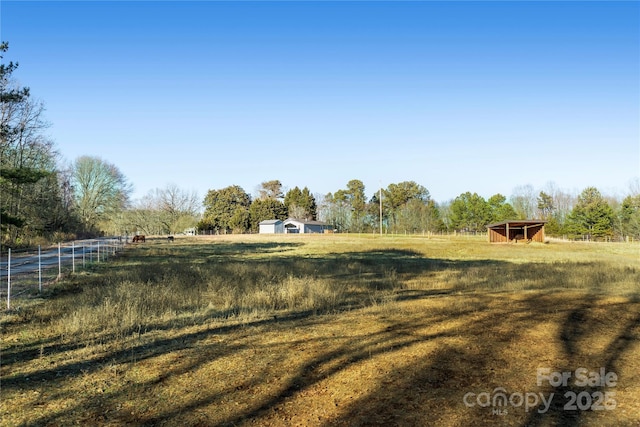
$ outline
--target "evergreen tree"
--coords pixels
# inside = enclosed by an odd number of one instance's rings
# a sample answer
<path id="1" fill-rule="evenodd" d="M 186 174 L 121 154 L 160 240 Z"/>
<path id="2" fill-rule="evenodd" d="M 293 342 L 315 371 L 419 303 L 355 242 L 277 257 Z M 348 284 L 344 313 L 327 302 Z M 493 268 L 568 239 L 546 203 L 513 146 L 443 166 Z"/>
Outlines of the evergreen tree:
<path id="1" fill-rule="evenodd" d="M 552 216 L 555 210 L 554 202 L 552 196 L 547 194 L 543 190 L 539 194 L 537 201 L 537 207 L 543 219 L 547 220 L 551 219 Z"/>
<path id="2" fill-rule="evenodd" d="M 487 201 L 476 193 L 467 192 L 458 196 L 450 205 L 450 219 L 451 225 L 454 229 L 466 231 L 485 231 L 485 226 L 491 222 L 491 210 Z"/>
<path id="3" fill-rule="evenodd" d="M 346 193 L 351 211 L 351 229 L 355 232 L 362 232 L 364 228 L 364 222 L 366 211 L 366 205 L 365 186 L 362 181 L 355 179 L 348 182 Z"/>
<path id="4" fill-rule="evenodd" d="M 629 195 L 623 201 L 621 206 L 619 215 L 622 228 L 622 233 L 626 236 L 630 236 L 636 239 L 640 239 L 640 195 L 633 196 Z"/>
<path id="5" fill-rule="evenodd" d="M 490 217 L 489 222 L 498 222 L 508 220 L 516 219 L 518 216 L 515 210 L 511 204 L 506 202 L 506 197 L 499 193 L 489 198 L 487 202 L 490 212 Z"/>
<path id="6" fill-rule="evenodd" d="M 259 228 L 259 224 L 261 221 L 274 219 L 283 220 L 287 219 L 287 210 L 283 202 L 272 198 L 266 198 L 264 199 L 257 199 L 252 202 L 249 209 L 250 219 L 250 227 L 253 232 L 257 232 Z"/>
<path id="7" fill-rule="evenodd" d="M 580 195 L 577 202 L 568 218 L 569 222 L 569 231 L 577 235 L 584 235 L 597 238 L 608 236 L 612 234 L 613 218 L 613 210 L 595 187 L 587 187 Z"/>
<path id="8" fill-rule="evenodd" d="M 285 207 L 287 208 L 288 216 L 292 218 L 307 220 L 315 220 L 317 215 L 317 207 L 315 199 L 306 186 L 301 190 L 297 186 L 285 194 L 284 203 Z"/>
<path id="9" fill-rule="evenodd" d="M 249 210 L 251 203 L 251 198 L 240 186 L 234 185 L 218 190 L 209 190 L 204 200 L 203 204 L 205 208 L 204 216 L 198 226 L 199 229 L 225 233 L 230 232 L 246 232 L 249 228 Z"/>

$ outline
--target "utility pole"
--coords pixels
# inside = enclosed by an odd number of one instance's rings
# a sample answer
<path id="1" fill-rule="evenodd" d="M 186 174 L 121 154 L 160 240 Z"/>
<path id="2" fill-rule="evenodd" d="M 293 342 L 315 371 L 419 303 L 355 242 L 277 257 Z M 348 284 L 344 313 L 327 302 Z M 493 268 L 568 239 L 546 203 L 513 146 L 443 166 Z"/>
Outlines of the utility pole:
<path id="1" fill-rule="evenodd" d="M 382 188 L 381 186 L 379 191 L 380 217 L 380 234 L 382 237 L 383 231 L 383 222 L 382 201 Z"/>

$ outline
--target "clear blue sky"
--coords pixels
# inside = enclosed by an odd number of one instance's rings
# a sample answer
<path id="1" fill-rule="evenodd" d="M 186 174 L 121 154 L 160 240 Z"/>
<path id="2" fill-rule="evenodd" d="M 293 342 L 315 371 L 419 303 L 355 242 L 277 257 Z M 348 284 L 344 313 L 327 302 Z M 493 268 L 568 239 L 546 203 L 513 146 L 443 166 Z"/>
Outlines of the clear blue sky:
<path id="1" fill-rule="evenodd" d="M 11 44 L 5 59 L 21 63 L 15 76 L 46 104 L 49 134 L 68 162 L 82 155 L 98 156 L 116 165 L 135 187 L 134 199 L 170 183 L 198 194 L 236 184 L 252 194 L 262 181 L 278 179 L 288 188 L 307 186 L 314 193 L 335 192 L 352 179 L 363 180 L 368 197 L 381 185 L 412 180 L 426 187 L 436 201 L 445 201 L 469 190 L 487 197 L 499 192 L 508 197 L 515 186 L 530 184 L 539 189 L 552 180 L 560 187 L 577 192 L 589 186 L 624 195 L 631 180 L 640 175 L 640 9 L 639 2 L 430 2 L 207 2 L 29 2 L 1 1 L 1 39 Z"/>

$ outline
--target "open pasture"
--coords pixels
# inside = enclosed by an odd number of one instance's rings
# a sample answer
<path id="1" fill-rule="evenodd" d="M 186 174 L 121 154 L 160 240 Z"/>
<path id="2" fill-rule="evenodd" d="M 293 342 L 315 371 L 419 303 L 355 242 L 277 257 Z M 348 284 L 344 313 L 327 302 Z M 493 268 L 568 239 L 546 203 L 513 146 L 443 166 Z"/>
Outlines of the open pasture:
<path id="1" fill-rule="evenodd" d="M 331 426 L 386 425 L 639 426 L 640 420 L 640 249 L 639 245 L 553 242 L 549 244 L 490 244 L 479 238 L 329 235 L 179 237 L 172 243 L 160 238 L 133 245 L 113 260 L 54 284 L 40 297 L 21 301 L 21 307 L 2 313 L 0 425 L 94 425 L 203 426 L 216 425 Z M 570 373 L 564 382 L 556 385 L 554 373 Z"/>

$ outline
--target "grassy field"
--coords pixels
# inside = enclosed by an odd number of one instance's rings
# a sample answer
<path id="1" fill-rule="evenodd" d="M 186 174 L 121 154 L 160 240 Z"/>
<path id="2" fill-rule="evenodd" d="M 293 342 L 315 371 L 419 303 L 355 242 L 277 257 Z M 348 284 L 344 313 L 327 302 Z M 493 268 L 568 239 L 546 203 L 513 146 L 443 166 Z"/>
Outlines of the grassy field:
<path id="1" fill-rule="evenodd" d="M 162 238 L 131 246 L 116 259 L 47 287 L 46 293 L 15 303 L 21 306 L 2 314 L 0 425 L 97 425 L 200 426 L 219 425 L 330 426 L 387 425 L 640 426 L 640 245 L 595 243 L 489 244 L 483 239 L 329 235 L 317 236 L 283 236 L 181 237 L 171 244 Z"/>

